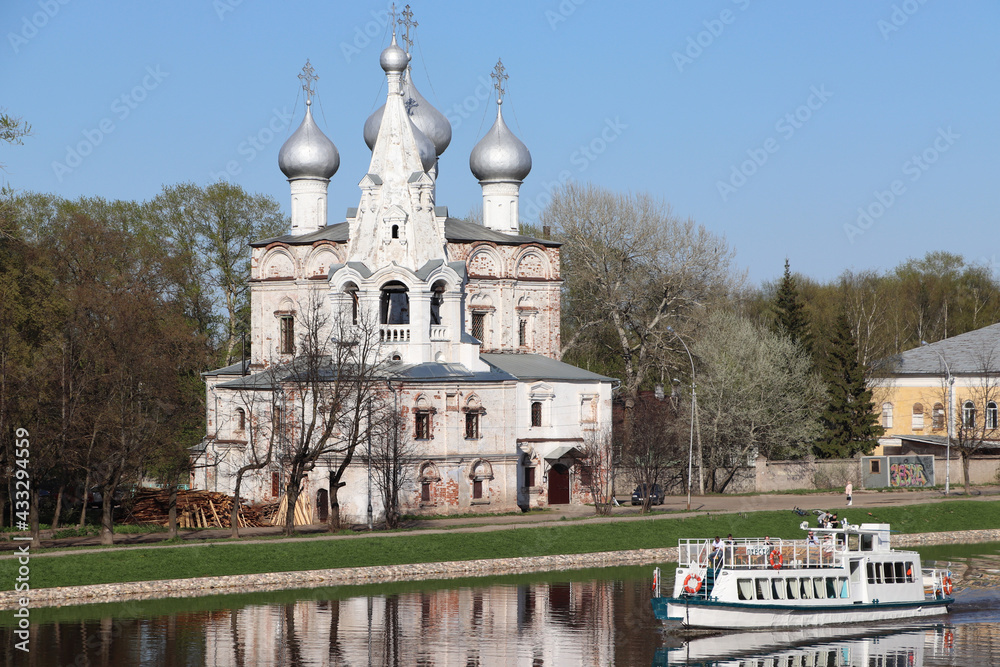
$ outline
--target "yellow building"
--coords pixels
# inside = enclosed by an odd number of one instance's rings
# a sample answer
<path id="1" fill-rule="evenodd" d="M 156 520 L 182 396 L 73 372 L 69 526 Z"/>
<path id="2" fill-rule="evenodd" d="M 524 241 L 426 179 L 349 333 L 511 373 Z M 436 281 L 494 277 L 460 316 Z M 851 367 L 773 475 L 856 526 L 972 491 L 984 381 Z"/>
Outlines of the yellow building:
<path id="1" fill-rule="evenodd" d="M 1000 400 L 1000 323 L 910 350 L 887 361 L 882 377 L 873 381 L 873 396 L 885 434 L 880 440 L 875 455 L 932 454 L 945 457 L 951 425 L 952 460 L 957 457 L 956 446 L 961 444 L 992 451 L 1000 437 L 998 426 L 998 404 Z"/>

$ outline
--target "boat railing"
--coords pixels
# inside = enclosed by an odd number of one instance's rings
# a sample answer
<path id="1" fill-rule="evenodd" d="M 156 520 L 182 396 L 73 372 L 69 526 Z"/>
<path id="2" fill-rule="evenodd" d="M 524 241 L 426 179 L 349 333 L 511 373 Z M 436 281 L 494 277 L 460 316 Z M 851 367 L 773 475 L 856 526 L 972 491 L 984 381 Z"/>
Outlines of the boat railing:
<path id="1" fill-rule="evenodd" d="M 720 547 L 713 546 L 714 540 L 698 539 L 683 539 L 679 541 L 678 562 L 681 567 L 692 567 L 720 569 L 768 569 L 833 567 L 840 564 L 840 554 L 846 553 L 847 545 L 831 536 L 824 536 L 817 541 L 752 538 L 739 538 L 727 541 Z"/>
<path id="2" fill-rule="evenodd" d="M 948 570 L 930 567 L 931 568 L 922 568 L 922 579 L 925 599 L 932 600 L 951 596 L 953 592 L 953 586 L 952 573 Z"/>

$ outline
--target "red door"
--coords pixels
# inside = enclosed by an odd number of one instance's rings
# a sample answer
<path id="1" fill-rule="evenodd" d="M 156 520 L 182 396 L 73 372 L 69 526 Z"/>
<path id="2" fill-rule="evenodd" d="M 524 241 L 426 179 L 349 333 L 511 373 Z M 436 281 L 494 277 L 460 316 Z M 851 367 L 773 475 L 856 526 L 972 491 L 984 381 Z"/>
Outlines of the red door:
<path id="1" fill-rule="evenodd" d="M 548 499 L 550 505 L 563 504 L 570 504 L 570 480 L 569 471 L 567 467 L 561 464 L 554 464 L 548 473 Z"/>

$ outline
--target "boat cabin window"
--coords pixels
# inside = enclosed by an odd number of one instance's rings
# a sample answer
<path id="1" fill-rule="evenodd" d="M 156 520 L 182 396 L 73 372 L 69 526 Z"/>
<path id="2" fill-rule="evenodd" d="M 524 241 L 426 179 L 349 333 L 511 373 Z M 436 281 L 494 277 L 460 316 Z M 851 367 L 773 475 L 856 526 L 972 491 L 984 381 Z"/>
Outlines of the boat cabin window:
<path id="1" fill-rule="evenodd" d="M 848 540 L 847 544 L 849 550 L 854 551 L 860 551 L 860 536 L 856 534 L 848 534 L 847 536 Z"/>
<path id="2" fill-rule="evenodd" d="M 753 599 L 753 583 L 751 579 L 737 579 L 738 598 L 741 600 L 749 600 Z"/>
<path id="3" fill-rule="evenodd" d="M 769 579 L 765 578 L 756 578 L 756 593 L 757 599 L 765 600 L 771 598 L 770 591 L 771 588 Z"/>
<path id="4" fill-rule="evenodd" d="M 872 551 L 873 547 L 874 535 L 870 534 L 860 534 L 861 542 L 861 551 Z"/>
<path id="5" fill-rule="evenodd" d="M 786 585 L 783 578 L 774 578 L 772 581 L 772 599 L 786 599 Z"/>
<path id="6" fill-rule="evenodd" d="M 821 577 L 816 577 L 813 581 L 814 585 L 815 597 L 817 599 L 825 599 L 827 596 L 827 591 L 825 583 L 825 579 Z"/>
<path id="7" fill-rule="evenodd" d="M 839 577 L 838 580 L 841 598 L 850 598 L 849 585 L 847 577 Z"/>
<path id="8" fill-rule="evenodd" d="M 837 579 L 829 576 L 826 580 L 827 595 L 825 596 L 828 598 L 834 598 L 838 597 Z"/>
<path id="9" fill-rule="evenodd" d="M 798 578 L 789 578 L 787 581 L 787 599 L 800 599 L 801 595 L 801 590 Z"/>
<path id="10" fill-rule="evenodd" d="M 906 564 L 902 562 L 894 563 L 895 575 L 895 579 L 897 583 L 902 583 L 906 582 L 905 567 Z"/>
<path id="11" fill-rule="evenodd" d="M 809 578 L 801 578 L 801 599 L 813 599 L 814 595 L 814 591 L 811 579 Z"/>
<path id="12" fill-rule="evenodd" d="M 915 564 L 911 562 L 906 564 L 906 582 L 910 583 L 914 582 L 914 575 L 913 575 Z"/>
<path id="13" fill-rule="evenodd" d="M 876 583 L 875 574 L 874 564 L 871 562 L 867 562 L 867 581 L 870 585 Z"/>
<path id="14" fill-rule="evenodd" d="M 894 563 L 884 563 L 883 568 L 885 583 L 892 584 L 890 583 L 895 583 L 894 568 Z"/>

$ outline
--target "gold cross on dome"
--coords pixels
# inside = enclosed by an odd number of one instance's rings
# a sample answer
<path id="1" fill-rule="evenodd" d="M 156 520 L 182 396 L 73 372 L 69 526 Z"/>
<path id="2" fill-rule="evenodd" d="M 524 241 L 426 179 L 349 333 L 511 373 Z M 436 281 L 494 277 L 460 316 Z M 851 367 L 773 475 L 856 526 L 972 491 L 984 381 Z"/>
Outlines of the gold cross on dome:
<path id="1" fill-rule="evenodd" d="M 408 3 L 401 13 L 402 18 L 398 19 L 398 24 L 405 27 L 405 31 L 402 39 L 407 45 L 407 54 L 412 52 L 413 39 L 410 33 L 411 28 L 416 28 L 419 24 L 415 21 L 413 21 L 413 14 Z"/>
<path id="2" fill-rule="evenodd" d="M 306 63 L 298 77 L 302 82 L 303 89 L 306 95 L 307 101 L 311 101 L 314 91 L 312 84 L 319 79 L 318 75 L 315 75 L 314 70 L 309 61 L 308 58 Z"/>
<path id="3" fill-rule="evenodd" d="M 498 97 L 498 104 L 502 104 L 503 98 L 505 91 L 505 81 L 510 77 L 505 73 L 505 69 L 502 64 L 502 60 L 500 58 L 490 75 L 494 82 L 494 88 L 496 89 Z"/>

